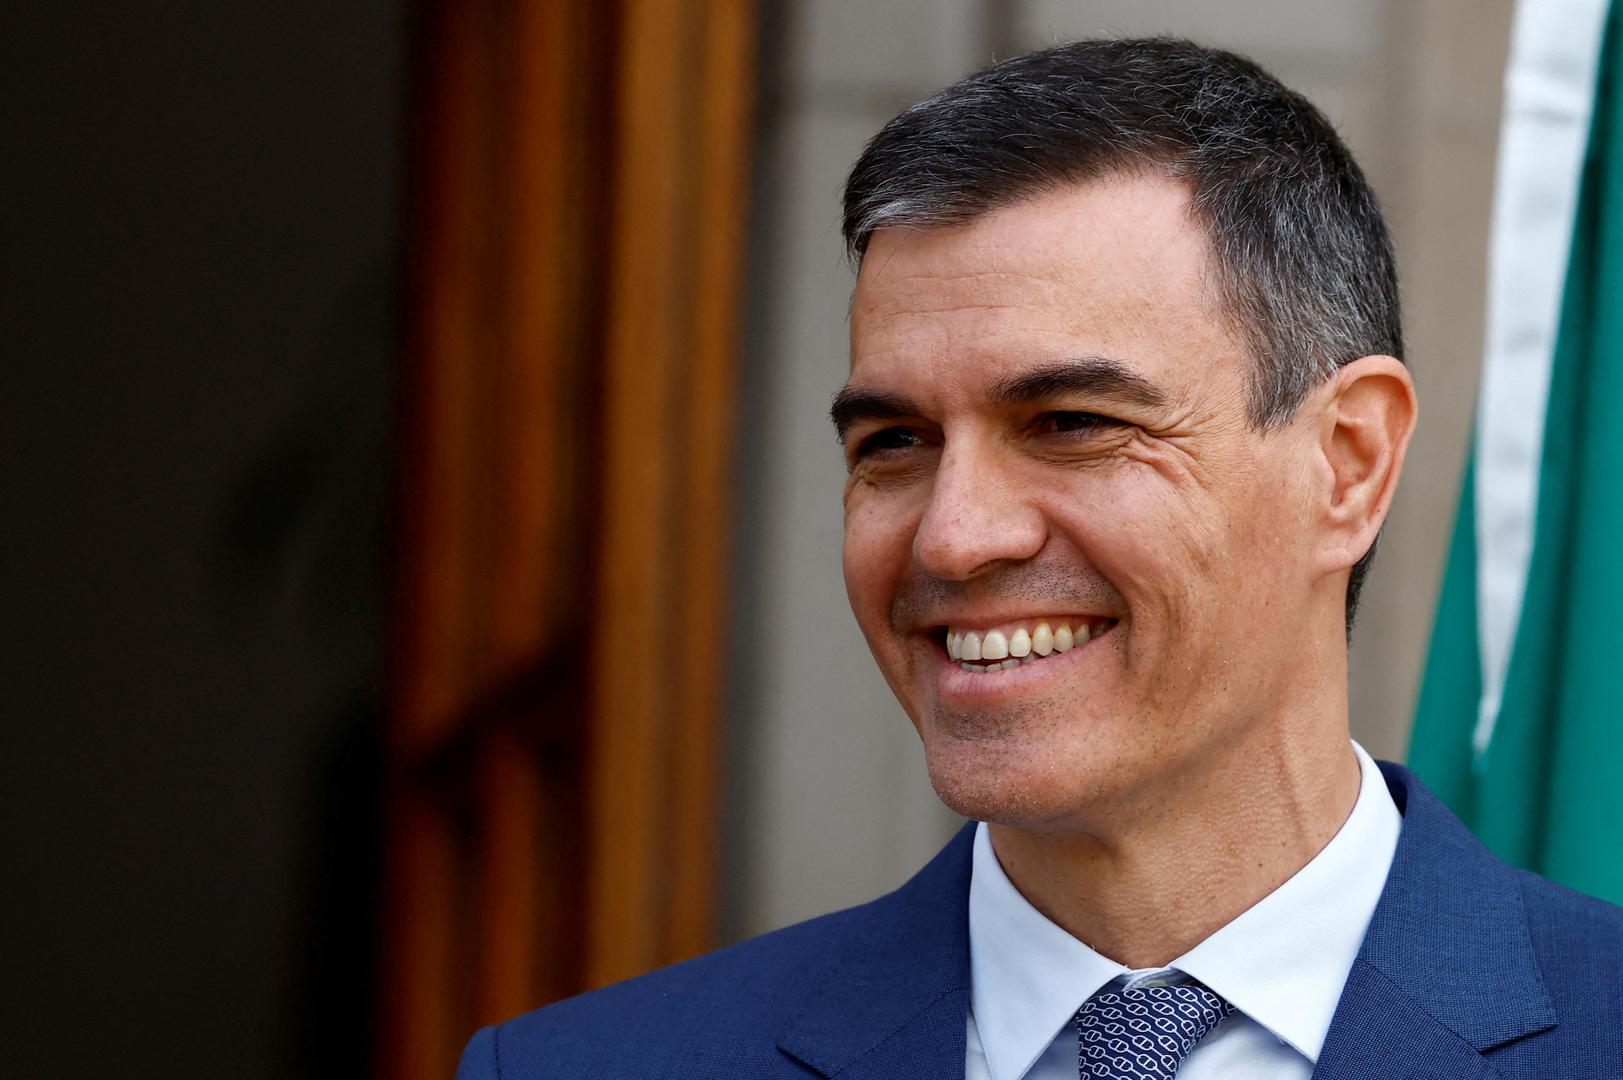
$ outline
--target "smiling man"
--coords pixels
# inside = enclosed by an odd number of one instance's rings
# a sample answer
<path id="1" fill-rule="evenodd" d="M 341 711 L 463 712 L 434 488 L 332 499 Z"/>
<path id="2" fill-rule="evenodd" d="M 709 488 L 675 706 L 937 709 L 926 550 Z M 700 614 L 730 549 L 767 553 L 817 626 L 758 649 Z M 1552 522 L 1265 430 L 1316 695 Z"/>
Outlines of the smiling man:
<path id="1" fill-rule="evenodd" d="M 880 668 L 917 729 L 936 792 L 973 823 L 898 893 L 479 1033 L 464 1060 L 465 1076 L 1139 1078 L 1537 1077 L 1623 1075 L 1623 913 L 1497 863 L 1405 769 L 1374 763 L 1348 736 L 1346 647 L 1359 590 L 1400 474 L 1417 407 L 1402 355 L 1394 261 L 1382 218 L 1362 173 L 1320 113 L 1246 60 L 1174 40 L 1083 42 L 1004 62 L 898 115 L 866 148 L 846 187 L 846 239 L 860 267 L 851 312 L 851 375 L 832 406 L 847 465 L 844 571 L 852 607 Z"/>

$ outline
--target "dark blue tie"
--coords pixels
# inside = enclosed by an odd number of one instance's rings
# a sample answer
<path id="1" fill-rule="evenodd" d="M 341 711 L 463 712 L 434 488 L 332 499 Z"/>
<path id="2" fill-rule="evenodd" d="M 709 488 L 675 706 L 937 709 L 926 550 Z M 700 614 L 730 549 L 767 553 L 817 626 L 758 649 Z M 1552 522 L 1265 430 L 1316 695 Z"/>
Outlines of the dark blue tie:
<path id="1" fill-rule="evenodd" d="M 1089 999 L 1074 1017 L 1079 1036 L 1080 1077 L 1084 1080 L 1172 1080 L 1185 1056 L 1218 1023 L 1233 1012 L 1233 1006 L 1204 985 L 1194 981 L 1173 985 L 1147 986 L 1099 992 Z"/>

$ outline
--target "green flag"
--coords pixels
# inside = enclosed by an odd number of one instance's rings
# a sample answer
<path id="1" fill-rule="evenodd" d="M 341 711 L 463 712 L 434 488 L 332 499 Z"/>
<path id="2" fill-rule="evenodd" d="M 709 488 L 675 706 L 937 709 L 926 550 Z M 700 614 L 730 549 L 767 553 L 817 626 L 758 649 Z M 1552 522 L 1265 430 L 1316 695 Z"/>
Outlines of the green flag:
<path id="1" fill-rule="evenodd" d="M 1500 856 L 1589 894 L 1623 904 L 1623 25 L 1623 4 L 1596 7 L 1600 33 L 1586 137 L 1580 139 L 1564 276 L 1541 377 L 1528 382 L 1529 357 L 1495 353 L 1492 313 L 1474 459 L 1467 471 L 1409 754 L 1410 765 Z M 1518 437 L 1512 429 L 1535 432 L 1526 461 L 1502 467 L 1505 445 Z M 1535 409 L 1543 387 L 1542 424 L 1522 425 L 1513 408 Z M 1502 156 L 1499 200 L 1506 200 L 1506 179 L 1516 168 Z M 1517 559 L 1515 533 L 1526 527 L 1526 555 Z M 1535 390 L 1493 397 L 1489 385 Z M 1523 298 L 1497 294 L 1489 303 L 1512 304 Z M 1494 259 L 1508 255 L 1496 241 Z"/>

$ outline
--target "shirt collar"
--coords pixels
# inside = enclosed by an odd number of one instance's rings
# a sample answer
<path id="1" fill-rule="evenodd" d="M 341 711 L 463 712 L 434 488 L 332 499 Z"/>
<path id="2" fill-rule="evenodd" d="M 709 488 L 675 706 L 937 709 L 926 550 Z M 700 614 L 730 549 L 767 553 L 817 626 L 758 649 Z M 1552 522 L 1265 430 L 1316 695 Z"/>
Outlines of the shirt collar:
<path id="1" fill-rule="evenodd" d="M 1326 847 L 1285 883 L 1170 965 L 1208 985 L 1240 1010 L 1315 1063 L 1357 951 L 1386 880 L 1402 819 L 1372 759 L 1354 742 L 1361 771 L 1361 789 L 1350 816 Z M 976 827 L 969 900 L 971 1005 L 992 1080 L 1019 1080 L 1089 997 L 1118 977 L 1137 974 L 1091 949 L 1037 911 L 1009 882 L 992 848 L 986 824 Z"/>
<path id="2" fill-rule="evenodd" d="M 1395 852 L 1402 820 L 1375 762 L 1355 743 L 1361 774 L 1360 793 L 1348 821 L 1320 853 L 1282 885 L 1174 962 L 1174 966 L 1206 984 L 1316 1064 L 1338 1001 L 1382 891 Z"/>
<path id="3" fill-rule="evenodd" d="M 1040 913 L 1011 884 L 993 851 L 985 822 L 976 826 L 969 897 L 969 923 L 972 1009 L 991 1080 L 1015 1080 L 1021 1078 L 1088 998 L 1128 969 L 1096 952 Z"/>

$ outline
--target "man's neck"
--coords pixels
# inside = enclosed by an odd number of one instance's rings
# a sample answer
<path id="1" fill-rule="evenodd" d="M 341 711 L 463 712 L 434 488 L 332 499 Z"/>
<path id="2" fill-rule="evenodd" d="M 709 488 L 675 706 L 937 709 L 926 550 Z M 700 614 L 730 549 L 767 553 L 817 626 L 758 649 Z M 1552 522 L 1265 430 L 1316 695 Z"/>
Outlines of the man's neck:
<path id="1" fill-rule="evenodd" d="M 1308 744 L 1288 736 L 1278 739 L 1290 746 L 1233 748 L 1217 766 L 1163 787 L 1106 816 L 1109 824 L 1097 828 L 1036 830 L 996 824 L 989 827 L 994 849 L 1010 881 L 1045 916 L 1100 953 L 1134 969 L 1165 966 L 1258 902 L 1306 865 L 1335 836 L 1357 802 L 1361 768 L 1345 733 Z"/>

